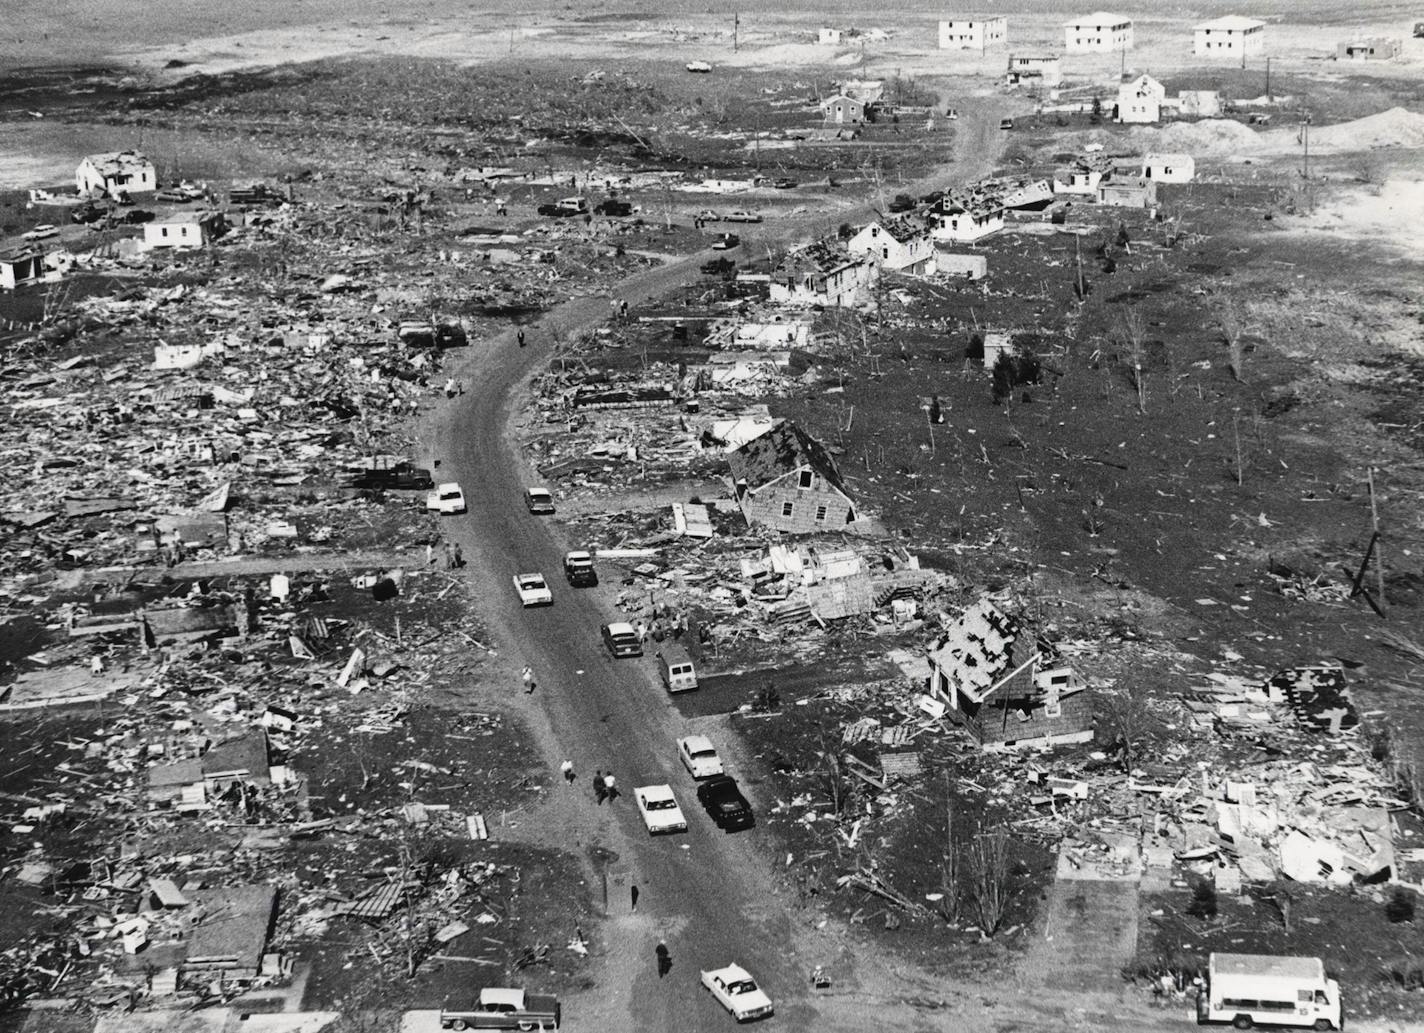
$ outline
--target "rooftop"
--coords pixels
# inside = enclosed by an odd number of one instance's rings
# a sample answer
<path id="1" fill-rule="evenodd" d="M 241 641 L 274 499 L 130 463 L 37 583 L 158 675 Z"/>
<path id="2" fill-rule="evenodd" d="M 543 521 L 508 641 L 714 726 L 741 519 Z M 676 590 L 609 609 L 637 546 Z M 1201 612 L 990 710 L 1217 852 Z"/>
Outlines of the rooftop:
<path id="1" fill-rule="evenodd" d="M 823 446 L 790 421 L 782 420 L 765 433 L 749 441 L 729 456 L 735 477 L 746 480 L 752 488 L 771 482 L 788 473 L 808 465 L 840 492 L 847 491 L 830 454 Z"/>
<path id="2" fill-rule="evenodd" d="M 1114 13 L 1099 11 L 1079 17 L 1063 22 L 1064 26 L 1092 25 L 1131 25 L 1131 19 Z"/>
<path id="3" fill-rule="evenodd" d="M 1257 28 L 1264 28 L 1266 23 L 1259 20 L 1237 15 L 1230 15 L 1194 25 L 1194 31 L 1208 30 L 1221 31 L 1244 31 Z"/>
<path id="4" fill-rule="evenodd" d="M 83 159 L 102 171 L 122 171 L 147 167 L 151 167 L 152 163 L 146 156 L 139 152 L 131 150 L 127 151 L 100 153 L 88 155 Z"/>

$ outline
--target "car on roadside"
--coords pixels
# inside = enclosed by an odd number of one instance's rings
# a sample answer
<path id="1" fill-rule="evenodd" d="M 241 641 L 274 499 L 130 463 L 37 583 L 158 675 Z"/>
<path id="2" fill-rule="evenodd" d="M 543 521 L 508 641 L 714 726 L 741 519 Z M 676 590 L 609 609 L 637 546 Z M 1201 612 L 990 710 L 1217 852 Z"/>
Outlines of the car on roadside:
<path id="1" fill-rule="evenodd" d="M 1011 118 L 1002 118 L 999 123 L 1000 130 L 1006 131 L 1014 129 L 1014 120 Z"/>
<path id="2" fill-rule="evenodd" d="M 582 550 L 574 550 L 566 553 L 563 565 L 564 572 L 566 579 L 571 586 L 578 587 L 589 587 L 598 585 L 598 576 L 594 566 L 592 554 Z"/>
<path id="3" fill-rule="evenodd" d="M 521 603 L 524 607 L 552 605 L 553 601 L 552 593 L 542 574 L 537 572 L 514 574 L 512 580 Z"/>
<path id="4" fill-rule="evenodd" d="M 778 189 L 790 189 L 795 188 L 798 184 L 796 180 L 788 177 L 779 177 L 772 181 L 773 188 Z"/>
<path id="5" fill-rule="evenodd" d="M 733 249 L 739 246 L 740 242 L 740 237 L 734 234 L 723 233 L 712 243 L 711 248 L 714 250 L 724 251 Z"/>
<path id="6" fill-rule="evenodd" d="M 763 221 L 762 216 L 758 214 L 744 210 L 734 210 L 723 216 L 723 221 L 743 223 L 759 223 Z"/>
<path id="7" fill-rule="evenodd" d="M 703 210 L 695 214 L 695 219 L 705 222 L 713 222 L 720 221 L 722 217 L 721 214 L 713 210 Z"/>
<path id="8" fill-rule="evenodd" d="M 614 199 L 606 199 L 594 207 L 595 214 L 611 217 L 625 217 L 631 215 L 633 211 L 632 203 Z"/>
<path id="9" fill-rule="evenodd" d="M 34 227 L 33 229 L 22 234 L 22 239 L 29 241 L 37 241 L 54 237 L 59 235 L 59 229 L 55 225 L 49 224 L 41 224 Z"/>
<path id="10" fill-rule="evenodd" d="M 731 832 L 752 827 L 756 822 L 749 802 L 741 792 L 735 779 L 725 774 L 718 774 L 701 783 L 697 790 L 698 800 L 715 824 L 725 831 Z"/>
<path id="11" fill-rule="evenodd" d="M 606 647 L 615 659 L 638 657 L 643 656 L 643 646 L 635 629 L 631 624 L 624 622 L 614 622 L 601 625 L 601 635 Z"/>
<path id="12" fill-rule="evenodd" d="M 723 763 L 710 739 L 704 735 L 697 734 L 677 739 L 679 759 L 694 779 L 703 779 L 726 773 Z"/>
<path id="13" fill-rule="evenodd" d="M 634 794 L 639 811 L 650 834 L 654 835 L 687 831 L 687 822 L 670 786 L 666 784 L 635 787 Z"/>
<path id="14" fill-rule="evenodd" d="M 392 462 L 383 459 L 359 471 L 351 480 L 350 486 L 357 489 L 428 490 L 434 487 L 433 478 L 429 470 L 417 467 L 407 460 Z"/>
<path id="15" fill-rule="evenodd" d="M 435 489 L 427 494 L 425 504 L 427 510 L 438 512 L 442 515 L 450 515 L 466 513 L 467 509 L 465 498 L 459 484 L 455 482 L 447 482 L 437 485 Z"/>
<path id="16" fill-rule="evenodd" d="M 541 487 L 530 487 L 525 490 L 525 501 L 528 511 L 535 515 L 550 515 L 555 512 L 555 508 L 552 494 L 548 489 Z"/>
<path id="17" fill-rule="evenodd" d="M 956 120 L 960 117 L 957 109 L 953 107 L 945 108 L 944 117 L 949 120 Z"/>
<path id="18" fill-rule="evenodd" d="M 742 967 L 733 963 L 721 969 L 701 971 L 701 983 L 739 1023 L 767 1017 L 774 1013 L 773 1005 L 767 994 L 759 988 L 752 976 Z"/>

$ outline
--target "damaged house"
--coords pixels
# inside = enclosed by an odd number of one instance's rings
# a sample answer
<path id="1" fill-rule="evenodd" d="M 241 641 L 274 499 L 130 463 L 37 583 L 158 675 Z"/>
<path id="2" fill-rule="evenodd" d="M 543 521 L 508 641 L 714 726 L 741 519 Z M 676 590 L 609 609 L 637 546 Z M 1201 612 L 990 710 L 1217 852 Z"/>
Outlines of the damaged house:
<path id="1" fill-rule="evenodd" d="M 770 301 L 775 304 L 820 305 L 824 307 L 852 306 L 861 302 L 863 292 L 876 278 L 878 267 L 859 256 L 852 257 L 825 243 L 817 242 L 791 253 L 773 273 L 770 285 Z"/>
<path id="2" fill-rule="evenodd" d="M 783 419 L 727 455 L 737 502 L 749 525 L 792 533 L 805 533 L 841 529 L 857 520 L 857 510 L 828 451 L 793 423 Z"/>
<path id="3" fill-rule="evenodd" d="M 923 227 L 915 226 L 903 220 L 887 220 L 883 222 L 872 222 L 863 227 L 847 241 L 847 249 L 851 256 L 867 256 L 884 270 L 913 275 L 924 275 L 935 271 L 935 252 L 932 240 Z"/>
<path id="4" fill-rule="evenodd" d="M 107 196 L 117 198 L 138 193 L 149 193 L 157 190 L 156 169 L 152 162 L 136 150 L 89 155 L 82 159 L 76 170 L 76 189 L 83 196 Z"/>
<path id="5" fill-rule="evenodd" d="M 930 693 L 948 705 L 946 715 L 962 726 L 982 745 L 1052 745 L 1092 741 L 1094 733 L 1091 700 L 1083 682 L 1071 668 L 1056 665 L 1046 644 L 985 598 L 969 608 L 958 620 L 953 622 L 928 651 L 931 670 Z"/>
<path id="6" fill-rule="evenodd" d="M 147 796 L 151 803 L 172 805 L 179 810 L 204 810 L 211 806 L 210 800 L 237 785 L 272 785 L 274 772 L 269 760 L 269 746 L 266 730 L 256 730 L 211 746 L 201 756 L 149 768 Z"/>

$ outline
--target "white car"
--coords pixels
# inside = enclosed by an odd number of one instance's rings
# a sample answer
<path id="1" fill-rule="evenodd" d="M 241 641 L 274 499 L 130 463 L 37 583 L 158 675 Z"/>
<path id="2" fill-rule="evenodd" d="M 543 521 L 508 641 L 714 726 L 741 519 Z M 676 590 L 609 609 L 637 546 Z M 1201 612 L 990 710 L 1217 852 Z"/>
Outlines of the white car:
<path id="1" fill-rule="evenodd" d="M 467 509 L 464 495 L 458 483 L 452 482 L 437 484 L 435 489 L 426 495 L 426 509 L 434 511 L 444 515 L 465 513 Z"/>
<path id="2" fill-rule="evenodd" d="M 747 971 L 736 964 L 729 964 L 726 968 L 701 971 L 701 982 L 732 1015 L 739 1023 L 770 1016 L 774 1010 L 771 1000 L 759 987 Z"/>
<path id="3" fill-rule="evenodd" d="M 31 230 L 22 234 L 22 239 L 30 241 L 36 241 L 58 236 L 60 230 L 52 224 L 42 224 L 36 226 Z"/>
<path id="4" fill-rule="evenodd" d="M 551 605 L 553 601 L 552 593 L 542 574 L 535 572 L 515 574 L 512 579 L 521 602 L 524 607 Z"/>
<path id="5" fill-rule="evenodd" d="M 635 800 L 646 826 L 651 834 L 686 832 L 687 823 L 670 786 L 665 784 L 638 787 L 634 789 Z"/>
<path id="6" fill-rule="evenodd" d="M 692 735 L 678 740 L 678 754 L 683 764 L 694 779 L 704 779 L 725 773 L 723 763 L 709 738 L 702 735 Z"/>

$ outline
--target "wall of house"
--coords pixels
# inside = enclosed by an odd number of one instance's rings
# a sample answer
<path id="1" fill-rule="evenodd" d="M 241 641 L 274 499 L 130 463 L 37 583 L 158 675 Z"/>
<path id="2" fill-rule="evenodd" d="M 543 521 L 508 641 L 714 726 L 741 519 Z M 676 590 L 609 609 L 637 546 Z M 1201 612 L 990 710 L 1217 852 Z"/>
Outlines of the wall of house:
<path id="1" fill-rule="evenodd" d="M 742 499 L 742 510 L 749 523 L 791 533 L 814 533 L 819 531 L 843 529 L 854 508 L 844 496 L 830 488 L 818 477 L 813 477 L 813 488 L 803 489 L 798 487 L 799 482 L 794 475 L 790 479 L 774 482 L 755 491 L 749 491 Z"/>
<path id="2" fill-rule="evenodd" d="M 1049 717 L 1047 708 L 1041 697 L 1025 697 L 1009 700 L 1006 716 L 1003 698 L 993 697 L 974 712 L 947 710 L 947 716 L 962 723 L 980 743 L 1010 745 L 1016 742 L 1060 735 L 1070 735 L 1090 731 L 1093 727 L 1091 695 L 1088 691 L 1080 691 L 1060 699 L 1058 717 Z"/>
<path id="3" fill-rule="evenodd" d="M 1133 29 L 1130 23 L 1125 25 L 1089 24 L 1065 25 L 1065 49 L 1070 52 L 1114 52 L 1133 47 Z"/>

